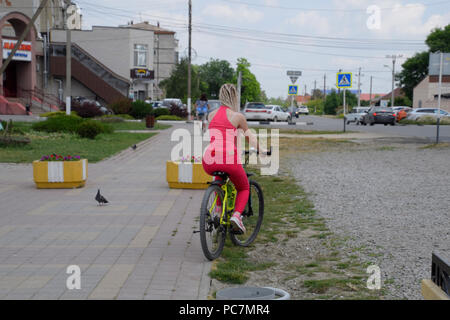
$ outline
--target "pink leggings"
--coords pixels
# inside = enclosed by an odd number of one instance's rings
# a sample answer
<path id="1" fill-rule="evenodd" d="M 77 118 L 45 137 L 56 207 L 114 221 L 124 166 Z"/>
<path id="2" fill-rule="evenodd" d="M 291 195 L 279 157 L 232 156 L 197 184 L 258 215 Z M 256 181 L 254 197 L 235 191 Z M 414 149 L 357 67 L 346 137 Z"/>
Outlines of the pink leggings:
<path id="1" fill-rule="evenodd" d="M 235 211 L 242 213 L 244 210 L 248 200 L 249 196 L 249 192 L 250 188 L 247 175 L 241 164 L 237 163 L 233 164 L 218 164 L 214 163 L 212 164 L 208 164 L 203 161 L 203 167 L 206 173 L 213 175 L 212 173 L 216 171 L 226 172 L 234 185 L 237 191 L 235 206 Z M 215 180 L 220 180 L 220 177 L 215 177 Z"/>

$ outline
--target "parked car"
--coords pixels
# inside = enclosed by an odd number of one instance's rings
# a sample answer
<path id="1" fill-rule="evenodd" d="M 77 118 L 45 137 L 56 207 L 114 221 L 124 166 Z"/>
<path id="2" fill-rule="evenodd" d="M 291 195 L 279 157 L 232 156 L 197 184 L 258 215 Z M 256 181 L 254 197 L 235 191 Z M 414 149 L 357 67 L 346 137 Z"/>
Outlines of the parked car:
<path id="1" fill-rule="evenodd" d="M 290 113 L 286 112 L 282 110 L 281 106 L 277 105 L 267 105 L 266 107 L 268 111 L 267 112 L 268 116 L 268 120 L 275 121 L 273 122 L 282 121 L 289 121 L 290 116 L 291 117 Z"/>
<path id="2" fill-rule="evenodd" d="M 169 108 L 173 105 L 175 105 L 183 109 L 186 109 L 186 105 L 182 103 L 181 99 L 173 98 L 167 98 L 163 100 L 162 105 L 164 107 Z"/>
<path id="3" fill-rule="evenodd" d="M 351 122 L 355 122 L 355 124 L 359 125 L 362 117 L 363 116 L 367 113 L 370 108 L 371 107 L 354 107 L 348 114 L 347 113 L 345 117 L 347 124 L 350 124 Z"/>
<path id="4" fill-rule="evenodd" d="M 247 120 L 253 120 L 266 121 L 264 120 L 272 121 L 276 121 L 281 120 L 286 121 L 290 118 L 290 114 L 282 110 L 280 106 L 274 105 L 269 105 L 267 106 L 262 103 L 258 102 L 251 102 L 246 104 L 243 112 Z"/>
<path id="5" fill-rule="evenodd" d="M 301 114 L 307 115 L 309 114 L 309 110 L 308 107 L 304 106 L 300 106 L 300 108 L 299 106 L 295 112 L 295 116 L 298 118 Z"/>
<path id="6" fill-rule="evenodd" d="M 407 117 L 408 113 L 412 110 L 412 108 L 403 106 L 399 106 L 397 107 L 393 107 L 392 109 L 396 116 L 396 121 L 398 122 Z"/>
<path id="7" fill-rule="evenodd" d="M 436 108 L 418 108 L 420 109 L 415 109 L 410 112 L 409 113 L 407 117 L 408 120 L 417 120 L 421 117 L 426 116 L 436 117 L 437 119 L 438 113 L 438 109 Z M 443 110 L 440 110 L 441 117 L 450 117 L 450 115 L 447 111 Z"/>
<path id="8" fill-rule="evenodd" d="M 396 117 L 394 112 L 390 108 L 380 107 L 373 107 L 368 110 L 368 112 L 361 117 L 361 123 L 364 125 L 371 124 L 369 125 L 380 124 L 389 125 L 387 124 L 395 125 L 396 121 Z"/>
<path id="9" fill-rule="evenodd" d="M 209 112 L 213 111 L 217 109 L 221 106 L 221 104 L 220 100 L 208 100 L 209 108 Z"/>
<path id="10" fill-rule="evenodd" d="M 72 98 L 72 104 L 74 104 L 75 103 L 80 105 L 81 107 L 84 103 L 88 103 L 96 105 L 97 107 L 104 115 L 113 114 L 113 112 L 106 107 L 102 105 L 101 104 L 101 103 L 95 100 L 92 100 L 85 97 L 79 96 L 75 96 L 77 97 Z"/>

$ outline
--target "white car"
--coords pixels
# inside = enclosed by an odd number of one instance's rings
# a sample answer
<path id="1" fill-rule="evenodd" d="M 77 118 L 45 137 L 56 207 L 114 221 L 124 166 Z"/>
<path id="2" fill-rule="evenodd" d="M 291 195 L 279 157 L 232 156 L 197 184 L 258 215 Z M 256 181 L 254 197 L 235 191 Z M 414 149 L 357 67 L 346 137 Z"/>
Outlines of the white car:
<path id="1" fill-rule="evenodd" d="M 361 118 L 363 115 L 367 113 L 370 108 L 368 107 L 358 107 L 354 108 L 345 116 L 347 124 L 351 124 L 349 123 L 354 122 L 358 125 L 360 124 Z"/>
<path id="2" fill-rule="evenodd" d="M 296 117 L 297 117 L 302 114 L 307 115 L 309 114 L 309 110 L 308 107 L 305 106 L 301 106 L 297 108 L 296 113 L 295 111 Z"/>
<path id="3" fill-rule="evenodd" d="M 438 109 L 436 108 L 418 108 L 420 109 L 415 109 L 408 113 L 407 119 L 410 120 L 417 120 L 421 117 L 426 116 L 436 117 L 437 119 L 438 113 Z M 440 110 L 441 117 L 450 117 L 450 113 L 444 110 Z"/>
<path id="4" fill-rule="evenodd" d="M 287 121 L 290 117 L 289 113 L 283 111 L 280 106 L 276 105 L 267 105 L 267 106 L 262 103 L 256 103 L 250 102 L 252 103 L 247 103 L 243 112 L 247 120 L 271 121 L 277 122 L 278 121 Z"/>

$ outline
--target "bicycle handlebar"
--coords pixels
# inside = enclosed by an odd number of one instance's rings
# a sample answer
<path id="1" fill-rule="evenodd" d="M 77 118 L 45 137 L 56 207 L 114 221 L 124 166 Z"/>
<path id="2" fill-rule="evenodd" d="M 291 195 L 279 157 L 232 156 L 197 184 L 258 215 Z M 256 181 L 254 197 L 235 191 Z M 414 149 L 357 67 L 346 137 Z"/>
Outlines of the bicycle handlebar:
<path id="1" fill-rule="evenodd" d="M 270 156 L 272 153 L 272 147 L 270 147 L 270 150 L 266 152 L 264 152 L 264 154 Z M 252 151 L 247 151 L 246 149 L 245 154 L 245 155 L 249 155 L 251 152 Z M 256 153 L 258 156 L 260 152 L 259 151 L 258 149 L 256 152 Z M 255 152 L 254 150 L 253 152 Z"/>

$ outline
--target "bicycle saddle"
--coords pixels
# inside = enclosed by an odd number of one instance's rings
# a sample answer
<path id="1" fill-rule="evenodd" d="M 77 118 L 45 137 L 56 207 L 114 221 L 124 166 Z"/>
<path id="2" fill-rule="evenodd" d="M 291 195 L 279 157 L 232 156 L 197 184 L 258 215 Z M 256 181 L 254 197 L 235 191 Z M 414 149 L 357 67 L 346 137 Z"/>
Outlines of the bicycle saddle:
<path id="1" fill-rule="evenodd" d="M 228 177 L 228 173 L 219 171 L 214 172 L 212 174 L 213 176 L 217 176 L 221 178 L 223 179 L 221 180 L 226 180 Z"/>

